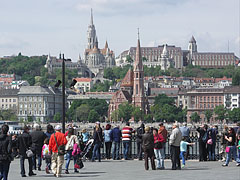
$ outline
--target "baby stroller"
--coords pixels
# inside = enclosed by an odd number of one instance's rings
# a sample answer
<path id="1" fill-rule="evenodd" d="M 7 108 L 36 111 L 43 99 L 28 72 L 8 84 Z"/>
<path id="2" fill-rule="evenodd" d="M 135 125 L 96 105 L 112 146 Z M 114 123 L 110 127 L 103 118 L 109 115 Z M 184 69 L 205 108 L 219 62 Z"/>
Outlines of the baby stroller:
<path id="1" fill-rule="evenodd" d="M 86 144 L 82 152 L 81 151 L 81 156 L 83 160 L 85 160 L 87 156 L 88 159 L 91 159 L 92 150 L 94 141 L 94 139 L 90 139 Z"/>

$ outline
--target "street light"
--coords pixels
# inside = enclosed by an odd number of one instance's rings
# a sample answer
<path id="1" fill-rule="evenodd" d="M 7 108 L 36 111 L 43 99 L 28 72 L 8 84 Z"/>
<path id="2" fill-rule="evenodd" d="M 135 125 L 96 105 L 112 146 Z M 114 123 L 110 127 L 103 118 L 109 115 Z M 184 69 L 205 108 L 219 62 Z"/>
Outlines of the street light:
<path id="1" fill-rule="evenodd" d="M 62 64 L 62 130 L 64 134 L 65 132 L 65 62 L 64 55 L 63 53 Z"/>

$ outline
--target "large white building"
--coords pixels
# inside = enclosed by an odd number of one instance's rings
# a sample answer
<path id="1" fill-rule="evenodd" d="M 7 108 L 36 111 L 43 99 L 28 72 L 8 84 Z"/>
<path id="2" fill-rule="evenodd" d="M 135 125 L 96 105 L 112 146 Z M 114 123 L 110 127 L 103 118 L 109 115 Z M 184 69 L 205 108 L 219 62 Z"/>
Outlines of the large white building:
<path id="1" fill-rule="evenodd" d="M 226 107 L 226 108 L 231 110 L 235 108 L 240 108 L 240 86 L 231 86 L 229 87 L 225 87 L 224 90 L 224 107 Z"/>

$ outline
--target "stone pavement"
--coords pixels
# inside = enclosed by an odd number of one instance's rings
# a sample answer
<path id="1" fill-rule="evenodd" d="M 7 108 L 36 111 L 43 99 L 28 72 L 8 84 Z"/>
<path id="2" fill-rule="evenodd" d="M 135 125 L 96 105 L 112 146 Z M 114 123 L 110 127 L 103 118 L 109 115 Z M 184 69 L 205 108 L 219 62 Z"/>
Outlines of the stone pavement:
<path id="1" fill-rule="evenodd" d="M 221 167 L 222 162 L 210 162 L 186 161 L 186 167 L 180 171 L 181 170 L 170 170 L 171 164 L 170 160 L 166 160 L 165 164 L 166 170 L 146 171 L 144 169 L 144 161 L 132 160 L 126 161 L 122 160 L 118 161 L 108 160 L 103 160 L 101 163 L 97 162 L 84 162 L 85 167 L 77 174 L 73 173 L 73 161 L 70 162 L 70 168 L 69 170 L 70 174 L 63 174 L 61 179 L 70 180 L 74 179 L 89 180 L 104 180 L 108 179 L 115 180 L 122 180 L 126 179 L 137 180 L 145 179 L 146 180 L 155 180 L 159 179 L 168 180 L 211 180 L 240 180 L 240 167 L 235 167 L 236 162 L 231 162 L 228 167 Z M 45 171 L 35 171 L 38 176 L 22 178 L 20 175 L 20 170 L 19 159 L 12 161 L 10 168 L 9 176 L 9 180 L 16 180 L 23 179 L 30 180 L 58 179 L 52 175 L 54 174 L 46 174 Z M 26 160 L 25 162 L 26 176 L 28 172 L 28 164 Z M 43 167 L 41 168 L 45 167 L 45 162 Z"/>

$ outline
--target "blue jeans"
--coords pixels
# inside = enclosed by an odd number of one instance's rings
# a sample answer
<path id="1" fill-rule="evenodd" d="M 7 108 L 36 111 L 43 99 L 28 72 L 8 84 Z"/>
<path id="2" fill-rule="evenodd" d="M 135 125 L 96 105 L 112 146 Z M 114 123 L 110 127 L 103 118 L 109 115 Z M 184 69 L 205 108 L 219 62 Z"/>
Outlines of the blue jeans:
<path id="1" fill-rule="evenodd" d="M 128 158 L 129 149 L 130 145 L 130 141 L 123 141 L 123 149 L 124 159 L 127 160 Z"/>
<path id="2" fill-rule="evenodd" d="M 228 153 L 227 152 L 226 163 L 224 164 L 228 165 L 233 155 L 233 157 L 236 162 L 236 146 L 228 146 L 226 147 L 230 147 L 230 149 Z"/>
<path id="3" fill-rule="evenodd" d="M 159 169 L 160 168 L 164 168 L 164 161 L 165 157 L 164 148 L 160 148 L 162 149 L 154 149 L 154 151 L 157 161 L 157 168 Z"/>
<path id="4" fill-rule="evenodd" d="M 96 160 L 94 159 L 97 158 L 98 158 L 99 162 L 101 161 L 101 157 L 100 153 L 101 143 L 97 143 L 94 145 L 92 157 L 92 161 Z"/>
<path id="5" fill-rule="evenodd" d="M 185 154 L 186 152 L 185 151 L 181 151 L 180 153 L 180 157 L 182 160 L 182 164 L 185 165 Z"/>
<path id="6" fill-rule="evenodd" d="M 237 157 L 240 161 L 240 149 L 238 147 L 238 155 Z"/>
<path id="7" fill-rule="evenodd" d="M 207 145 L 208 153 L 209 160 L 215 160 L 215 145 L 217 144 L 214 143 L 210 145 L 209 144 Z"/>
<path id="8" fill-rule="evenodd" d="M 113 141 L 112 147 L 113 145 L 112 152 L 112 158 L 115 159 L 119 159 L 120 157 L 119 156 L 119 152 L 120 142 L 117 142 Z"/>
<path id="9" fill-rule="evenodd" d="M 66 166 L 65 167 L 67 171 L 69 166 L 69 165 L 72 157 L 73 157 L 74 163 L 75 165 L 76 161 L 76 157 L 72 156 L 72 152 L 72 150 L 68 150 L 66 154 L 66 158 L 67 158 L 66 162 Z M 77 170 L 75 167 L 74 170 Z"/>
<path id="10" fill-rule="evenodd" d="M 42 160 L 41 156 L 41 152 L 38 154 L 34 154 L 33 158 L 32 156 L 33 165 L 33 169 L 34 169 L 38 168 L 36 167 L 41 168 Z M 38 161 L 36 164 L 36 159 Z"/>
<path id="11" fill-rule="evenodd" d="M 10 162 L 3 162 L 1 163 L 0 164 L 0 171 L 1 175 L 0 173 L 0 179 L 2 180 L 3 177 L 3 180 L 7 180 L 8 179 L 8 175 L 10 164 Z"/>

